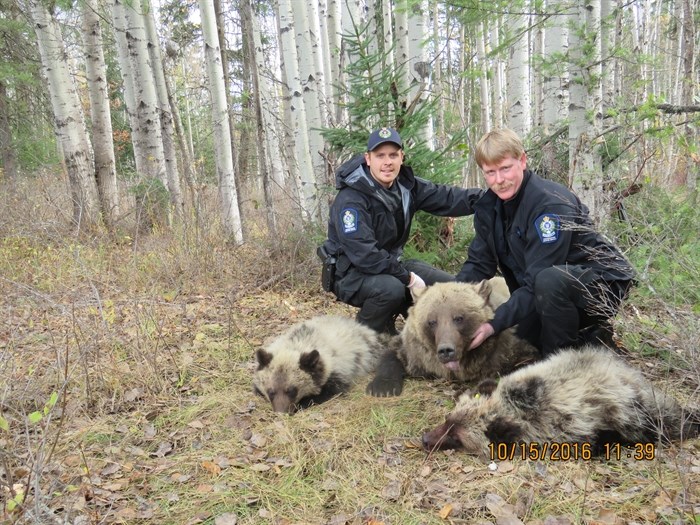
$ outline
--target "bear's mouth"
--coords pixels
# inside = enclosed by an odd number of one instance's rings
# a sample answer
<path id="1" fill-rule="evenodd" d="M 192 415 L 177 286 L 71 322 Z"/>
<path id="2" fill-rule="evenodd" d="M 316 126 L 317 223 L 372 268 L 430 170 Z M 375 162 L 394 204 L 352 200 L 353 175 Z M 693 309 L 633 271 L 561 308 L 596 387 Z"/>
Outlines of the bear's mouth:
<path id="1" fill-rule="evenodd" d="M 459 361 L 455 360 L 451 361 L 447 361 L 442 364 L 447 368 L 452 371 L 459 371 L 460 369 L 460 365 Z"/>

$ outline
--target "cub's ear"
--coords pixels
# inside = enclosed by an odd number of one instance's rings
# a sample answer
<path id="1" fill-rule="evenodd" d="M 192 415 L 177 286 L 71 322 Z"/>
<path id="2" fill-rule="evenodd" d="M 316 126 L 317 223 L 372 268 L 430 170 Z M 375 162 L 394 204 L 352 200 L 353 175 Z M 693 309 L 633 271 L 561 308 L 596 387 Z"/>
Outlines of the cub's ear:
<path id="1" fill-rule="evenodd" d="M 487 427 L 484 433 L 491 443 L 516 443 L 522 440 L 524 432 L 521 425 L 514 421 L 512 418 L 504 416 L 498 416 L 488 423 Z"/>
<path id="2" fill-rule="evenodd" d="M 258 364 L 258 370 L 265 368 L 271 361 L 273 357 L 272 354 L 263 349 L 258 349 L 256 352 L 256 357 Z"/>
<path id="3" fill-rule="evenodd" d="M 320 361 L 320 353 L 315 349 L 311 351 L 304 353 L 300 356 L 299 363 L 300 369 L 310 373 L 317 369 L 318 367 L 322 365 Z"/>
<path id="4" fill-rule="evenodd" d="M 477 389 L 477 393 L 483 396 L 490 396 L 496 388 L 498 384 L 495 379 L 490 378 L 482 380 L 477 386 L 476 389 Z"/>
<path id="5" fill-rule="evenodd" d="M 487 304 L 492 291 L 491 281 L 485 279 L 476 285 L 476 290 L 479 296 L 481 296 Z"/>

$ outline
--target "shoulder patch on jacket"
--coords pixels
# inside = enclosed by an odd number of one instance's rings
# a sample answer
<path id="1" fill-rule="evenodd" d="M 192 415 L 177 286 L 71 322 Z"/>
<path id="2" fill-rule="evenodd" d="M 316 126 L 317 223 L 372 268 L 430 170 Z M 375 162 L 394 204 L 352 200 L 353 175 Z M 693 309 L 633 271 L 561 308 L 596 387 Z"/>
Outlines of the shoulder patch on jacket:
<path id="1" fill-rule="evenodd" d="M 356 232 L 358 229 L 358 213 L 356 209 L 350 208 L 344 208 L 341 213 L 341 219 L 343 226 L 343 233 L 348 234 Z"/>
<path id="2" fill-rule="evenodd" d="M 535 221 L 535 226 L 541 242 L 544 244 L 552 243 L 557 241 L 559 237 L 560 225 L 560 220 L 559 216 L 552 214 L 542 214 Z"/>

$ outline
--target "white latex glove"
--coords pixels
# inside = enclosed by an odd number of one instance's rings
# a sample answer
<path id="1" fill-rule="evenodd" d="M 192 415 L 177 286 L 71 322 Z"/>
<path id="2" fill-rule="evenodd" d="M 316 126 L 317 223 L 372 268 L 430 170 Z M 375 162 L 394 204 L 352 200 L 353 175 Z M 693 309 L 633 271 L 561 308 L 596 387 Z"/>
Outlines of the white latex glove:
<path id="1" fill-rule="evenodd" d="M 410 274 L 410 280 L 408 286 L 407 286 L 409 290 L 414 301 L 416 300 L 426 286 L 424 280 L 419 276 L 412 271 Z"/>

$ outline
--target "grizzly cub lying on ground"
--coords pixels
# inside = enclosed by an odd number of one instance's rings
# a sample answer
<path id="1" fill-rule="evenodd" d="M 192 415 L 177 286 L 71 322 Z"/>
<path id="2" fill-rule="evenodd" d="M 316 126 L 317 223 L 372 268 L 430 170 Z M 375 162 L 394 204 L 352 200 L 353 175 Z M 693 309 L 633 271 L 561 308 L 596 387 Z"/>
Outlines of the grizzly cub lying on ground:
<path id="1" fill-rule="evenodd" d="M 476 349 L 468 350 L 473 334 L 478 326 L 492 318 L 494 308 L 507 299 L 507 289 L 501 281 L 485 281 L 477 284 L 451 282 L 435 284 L 426 288 L 409 310 L 409 314 L 401 334 L 390 341 L 388 351 L 383 355 L 374 378 L 367 387 L 367 392 L 375 396 L 392 396 L 401 394 L 404 376 L 425 377 L 437 377 L 468 382 L 503 375 L 540 357 L 537 349 L 515 336 L 514 330 L 510 329 L 488 339 Z"/>
<path id="2" fill-rule="evenodd" d="M 561 351 L 545 360 L 526 367 L 501 378 L 497 385 L 491 382 L 480 389 L 481 395 L 462 394 L 446 421 L 433 430 L 423 434 L 422 441 L 427 450 L 442 448 L 463 449 L 486 460 L 495 456 L 489 444 L 535 444 L 534 457 L 546 454 L 544 447 L 548 446 L 550 455 L 561 444 L 583 444 L 591 455 L 602 454 L 607 443 L 639 444 L 693 437 L 700 431 L 700 420 L 696 414 L 686 413 L 673 398 L 654 388 L 639 371 L 631 367 L 605 347 L 589 346 L 581 349 Z M 579 458 L 585 450 L 580 447 L 576 451 Z M 521 454 L 517 452 L 516 457 L 533 457 Z"/>

